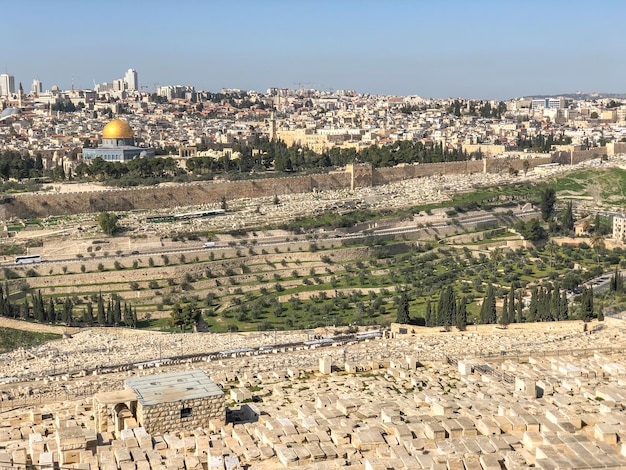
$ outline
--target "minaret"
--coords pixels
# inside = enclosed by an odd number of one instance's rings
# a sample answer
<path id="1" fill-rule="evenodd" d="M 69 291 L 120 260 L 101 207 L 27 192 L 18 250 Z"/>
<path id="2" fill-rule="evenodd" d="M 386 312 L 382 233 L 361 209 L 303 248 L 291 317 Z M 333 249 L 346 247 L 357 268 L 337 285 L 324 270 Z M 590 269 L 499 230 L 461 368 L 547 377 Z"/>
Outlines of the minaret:
<path id="1" fill-rule="evenodd" d="M 22 109 L 22 102 L 24 93 L 21 81 L 19 84 L 18 97 L 18 108 Z"/>
<path id="2" fill-rule="evenodd" d="M 272 111 L 270 119 L 270 128 L 269 133 L 270 137 L 270 141 L 275 141 L 277 137 L 276 134 L 276 124 L 275 115 L 273 111 Z"/>

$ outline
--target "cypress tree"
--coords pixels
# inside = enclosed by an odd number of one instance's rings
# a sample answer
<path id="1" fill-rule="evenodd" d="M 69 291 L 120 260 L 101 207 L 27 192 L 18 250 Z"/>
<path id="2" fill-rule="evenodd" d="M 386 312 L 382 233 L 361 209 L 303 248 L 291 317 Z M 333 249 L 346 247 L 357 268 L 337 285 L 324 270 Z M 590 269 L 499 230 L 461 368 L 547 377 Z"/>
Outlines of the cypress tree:
<path id="1" fill-rule="evenodd" d="M 495 292 L 492 284 L 489 284 L 481 309 L 480 313 L 481 323 L 486 324 L 495 324 L 497 319 L 496 316 L 496 305 Z"/>
<path id="2" fill-rule="evenodd" d="M 553 321 L 557 321 L 560 320 L 561 300 L 561 294 L 559 285 L 557 284 L 554 289 L 552 293 L 551 304 L 551 316 Z"/>
<path id="3" fill-rule="evenodd" d="M 456 310 L 455 321 L 455 325 L 459 331 L 465 331 L 467 326 L 467 318 L 466 305 L 467 301 L 465 297 L 464 297 L 459 300 Z"/>
<path id="4" fill-rule="evenodd" d="M 588 322 L 592 320 L 594 307 L 593 290 L 592 288 L 586 287 L 583 291 L 581 298 L 581 318 L 584 322 Z"/>
<path id="5" fill-rule="evenodd" d="M 93 311 L 93 303 L 89 302 L 86 307 L 84 311 L 83 322 L 89 326 L 92 326 L 94 322 Z"/>
<path id="6" fill-rule="evenodd" d="M 521 290 L 520 292 L 517 299 L 516 308 L 516 322 L 518 323 L 522 323 L 524 322 L 523 311 L 524 305 L 523 298 L 523 294 Z"/>
<path id="7" fill-rule="evenodd" d="M 448 328 L 455 322 L 456 299 L 451 286 L 447 286 L 441 289 L 438 306 L 438 325 Z"/>
<path id="8" fill-rule="evenodd" d="M 562 321 L 567 320 L 569 315 L 568 310 L 568 303 L 567 294 L 564 290 L 561 294 L 561 298 L 559 306 L 559 320 Z"/>
<path id="9" fill-rule="evenodd" d="M 623 292 L 623 278 L 620 271 L 619 271 L 617 267 L 615 269 L 615 273 L 611 276 L 610 283 L 609 287 L 612 292 L 620 293 Z"/>
<path id="10" fill-rule="evenodd" d="M 57 322 L 55 305 L 53 299 L 49 300 L 47 317 L 49 322 L 53 324 Z"/>
<path id="11" fill-rule="evenodd" d="M 511 286 L 508 297 L 508 319 L 509 323 L 514 323 L 515 321 L 515 286 L 514 282 Z"/>
<path id="12" fill-rule="evenodd" d="M 106 316 L 107 324 L 110 325 L 114 325 L 115 321 L 113 306 L 111 301 L 110 299 L 107 303 Z"/>
<path id="13" fill-rule="evenodd" d="M 528 310 L 527 320 L 530 322 L 534 322 L 537 321 L 538 313 L 538 302 L 539 304 L 538 295 L 538 291 L 537 287 L 533 287 L 531 291 L 531 298 Z"/>
<path id="14" fill-rule="evenodd" d="M 71 326 L 73 322 L 73 303 L 70 298 L 66 298 L 63 307 L 63 321 L 67 326 Z"/>
<path id="15" fill-rule="evenodd" d="M 121 303 L 119 297 L 118 297 L 115 302 L 114 307 L 114 314 L 113 312 L 114 318 L 114 323 L 116 326 L 120 324 L 122 320 Z"/>
<path id="16" fill-rule="evenodd" d="M 430 299 L 426 301 L 425 314 L 425 324 L 428 328 L 433 326 L 432 311 L 431 303 Z"/>
<path id="17" fill-rule="evenodd" d="M 571 232 L 574 228 L 573 205 L 571 201 L 568 201 L 565 208 L 563 212 L 561 223 L 563 232 L 567 234 L 567 233 Z"/>
<path id="18" fill-rule="evenodd" d="M 97 321 L 100 326 L 104 326 L 106 323 L 106 319 L 104 306 L 104 302 L 101 293 L 98 298 L 97 311 Z"/>
<path id="19" fill-rule="evenodd" d="M 400 297 L 398 302 L 398 306 L 396 322 L 400 324 L 410 324 L 409 305 L 409 301 L 406 292 L 403 292 Z"/>

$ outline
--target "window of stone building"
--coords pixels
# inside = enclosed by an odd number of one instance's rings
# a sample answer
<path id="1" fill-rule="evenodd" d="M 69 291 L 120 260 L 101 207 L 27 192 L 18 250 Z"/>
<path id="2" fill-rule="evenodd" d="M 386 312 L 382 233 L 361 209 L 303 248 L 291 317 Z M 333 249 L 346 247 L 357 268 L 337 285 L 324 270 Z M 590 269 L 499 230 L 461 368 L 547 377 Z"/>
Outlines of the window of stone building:
<path id="1" fill-rule="evenodd" d="M 188 418 L 192 416 L 193 415 L 192 408 L 182 408 L 181 411 L 180 415 L 181 419 L 184 418 Z"/>

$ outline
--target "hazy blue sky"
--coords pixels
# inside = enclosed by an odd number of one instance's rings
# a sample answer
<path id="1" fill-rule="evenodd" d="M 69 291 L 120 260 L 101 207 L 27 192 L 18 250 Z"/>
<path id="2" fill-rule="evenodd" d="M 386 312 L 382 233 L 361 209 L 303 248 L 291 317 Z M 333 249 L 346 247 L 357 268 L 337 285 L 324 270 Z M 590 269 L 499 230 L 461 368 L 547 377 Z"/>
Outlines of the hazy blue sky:
<path id="1" fill-rule="evenodd" d="M 263 91 L 272 86 L 297 88 L 299 83 L 319 89 L 347 89 L 376 94 L 419 95 L 425 97 L 508 98 L 532 94 L 551 94 L 581 91 L 626 92 L 626 28 L 621 24 L 626 16 L 626 0 L 525 0 L 376 0 L 107 0 L 31 0 L 24 2 L 2 1 L 0 30 L 4 39 L 0 54 L 0 69 L 14 75 L 28 93 L 33 78 L 40 77 L 46 90 L 54 84 L 69 89 L 73 80 L 76 88 L 92 88 L 94 80 L 98 83 L 120 78 L 129 67 L 137 70 L 140 84 L 152 91 L 155 84 L 193 85 L 197 89 L 217 91 L 224 87 Z"/>

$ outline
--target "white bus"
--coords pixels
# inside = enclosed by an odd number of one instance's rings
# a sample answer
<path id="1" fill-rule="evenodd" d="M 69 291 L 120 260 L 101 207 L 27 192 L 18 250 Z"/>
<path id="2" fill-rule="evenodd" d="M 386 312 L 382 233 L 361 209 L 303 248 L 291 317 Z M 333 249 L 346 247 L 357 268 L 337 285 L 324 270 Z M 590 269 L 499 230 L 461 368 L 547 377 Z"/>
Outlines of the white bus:
<path id="1" fill-rule="evenodd" d="M 15 264 L 25 264 L 38 263 L 42 261 L 41 259 L 41 255 L 20 255 L 22 256 L 17 256 L 15 259 Z"/>

